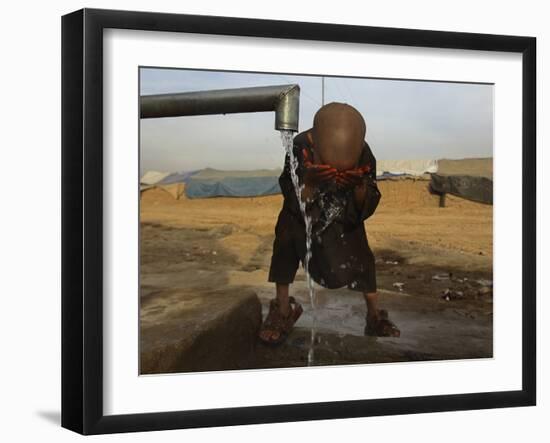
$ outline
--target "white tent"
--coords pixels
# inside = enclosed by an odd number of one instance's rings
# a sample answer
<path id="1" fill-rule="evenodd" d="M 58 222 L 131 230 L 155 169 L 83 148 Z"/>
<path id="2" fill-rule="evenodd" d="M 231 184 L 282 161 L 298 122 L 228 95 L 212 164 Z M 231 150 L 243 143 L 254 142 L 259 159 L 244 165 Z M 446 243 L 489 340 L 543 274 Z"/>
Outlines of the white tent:
<path id="1" fill-rule="evenodd" d="M 386 173 L 397 175 L 421 176 L 426 173 L 436 173 L 438 170 L 438 161 L 430 159 L 417 159 L 413 160 L 377 160 L 376 168 L 377 170 L 377 175 L 382 175 Z"/>
<path id="2" fill-rule="evenodd" d="M 154 185 L 158 183 L 171 174 L 167 172 L 152 171 L 148 171 L 141 177 L 140 182 L 140 184 L 143 185 L 150 186 Z"/>

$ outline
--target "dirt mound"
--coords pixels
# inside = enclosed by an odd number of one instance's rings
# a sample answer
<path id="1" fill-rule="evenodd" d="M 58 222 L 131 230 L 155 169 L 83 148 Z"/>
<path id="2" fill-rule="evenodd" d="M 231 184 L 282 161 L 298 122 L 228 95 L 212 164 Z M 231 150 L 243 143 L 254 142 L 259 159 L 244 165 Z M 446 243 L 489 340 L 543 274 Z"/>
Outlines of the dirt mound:
<path id="1" fill-rule="evenodd" d="M 448 159 L 442 159 L 438 161 L 438 174 L 443 175 L 466 175 L 484 177 L 491 179 L 493 179 L 493 158 L 471 158 L 467 159 L 452 160 Z"/>
<path id="2" fill-rule="evenodd" d="M 386 180 L 378 182 L 378 186 L 382 195 L 379 208 L 390 209 L 432 208 L 439 207 L 439 196 L 429 192 L 430 181 L 426 180 L 401 179 L 399 180 Z M 447 196 L 446 207 L 457 208 L 475 208 L 483 204 L 474 202 L 450 195 Z"/>

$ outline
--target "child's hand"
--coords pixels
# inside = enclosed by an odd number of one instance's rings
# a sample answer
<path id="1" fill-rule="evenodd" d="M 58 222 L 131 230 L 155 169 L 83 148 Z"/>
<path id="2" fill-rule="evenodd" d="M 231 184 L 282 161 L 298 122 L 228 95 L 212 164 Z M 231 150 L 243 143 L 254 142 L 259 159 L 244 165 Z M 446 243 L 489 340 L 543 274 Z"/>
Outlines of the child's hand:
<path id="1" fill-rule="evenodd" d="M 305 168 L 304 179 L 304 185 L 312 187 L 316 187 L 323 183 L 330 182 L 328 181 L 334 180 L 337 174 L 337 170 L 333 168 L 328 165 L 318 165 L 310 164 Z"/>
<path id="2" fill-rule="evenodd" d="M 352 169 L 354 170 L 350 170 L 338 172 L 335 178 L 335 182 L 339 188 L 353 188 L 357 186 L 362 183 L 363 177 L 363 171 L 356 169 Z"/>

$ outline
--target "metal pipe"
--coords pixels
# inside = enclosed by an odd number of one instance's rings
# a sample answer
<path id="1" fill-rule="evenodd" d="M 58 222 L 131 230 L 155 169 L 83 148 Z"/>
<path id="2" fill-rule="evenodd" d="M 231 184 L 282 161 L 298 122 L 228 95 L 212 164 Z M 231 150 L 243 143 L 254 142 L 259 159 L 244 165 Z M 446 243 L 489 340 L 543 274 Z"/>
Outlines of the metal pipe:
<path id="1" fill-rule="evenodd" d="M 285 85 L 245 88 L 193 92 L 172 94 L 148 95 L 140 97 L 140 118 L 154 118 L 201 115 L 275 111 L 275 130 L 285 130 L 298 131 L 300 87 L 296 84 Z"/>

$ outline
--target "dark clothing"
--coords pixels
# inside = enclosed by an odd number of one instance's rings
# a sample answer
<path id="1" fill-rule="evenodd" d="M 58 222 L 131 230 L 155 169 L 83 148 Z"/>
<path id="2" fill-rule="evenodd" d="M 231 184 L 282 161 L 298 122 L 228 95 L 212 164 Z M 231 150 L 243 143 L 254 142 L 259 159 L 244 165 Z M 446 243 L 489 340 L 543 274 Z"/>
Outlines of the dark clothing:
<path id="1" fill-rule="evenodd" d="M 381 196 L 376 184 L 376 161 L 367 143 L 365 142 L 358 166 L 371 165 L 371 170 L 363 176 L 367 186 L 367 193 L 363 206 L 359 209 L 355 201 L 353 189 L 344 190 L 320 189 L 308 204 L 307 212 L 312 218 L 312 255 L 309 266 L 310 275 L 318 284 L 331 289 L 345 286 L 359 291 L 376 292 L 375 260 L 367 240 L 364 221 L 374 213 Z M 275 238 L 269 276 L 269 281 L 285 284 L 293 283 L 300 261 L 304 261 L 306 253 L 306 238 L 305 225 L 291 177 L 289 157 L 287 153 L 284 170 L 279 179 L 280 186 L 284 197 L 284 203 L 275 228 Z M 304 132 L 294 138 L 294 153 L 297 157 L 299 166 L 297 172 L 299 179 L 303 178 L 303 148 L 307 149 L 313 159 L 313 151 Z"/>

